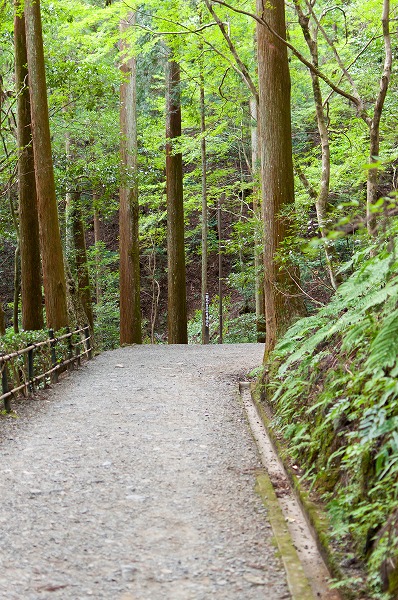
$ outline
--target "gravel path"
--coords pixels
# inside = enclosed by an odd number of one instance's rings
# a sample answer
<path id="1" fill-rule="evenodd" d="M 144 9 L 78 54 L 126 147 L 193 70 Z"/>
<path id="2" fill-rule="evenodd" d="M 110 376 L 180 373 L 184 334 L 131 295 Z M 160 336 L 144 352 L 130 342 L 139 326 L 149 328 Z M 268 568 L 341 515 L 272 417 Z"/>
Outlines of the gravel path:
<path id="1" fill-rule="evenodd" d="M 8 600 L 64 599 L 151 600 L 249 600 L 290 598 L 280 560 L 276 557 L 265 509 L 254 491 L 256 472 L 262 468 L 237 395 L 237 379 L 261 362 L 263 346 L 253 344 L 214 346 L 135 346 L 104 353 L 34 401 L 17 406 L 20 419 L 3 418 L 0 422 L 1 475 L 0 480 L 0 598 Z"/>

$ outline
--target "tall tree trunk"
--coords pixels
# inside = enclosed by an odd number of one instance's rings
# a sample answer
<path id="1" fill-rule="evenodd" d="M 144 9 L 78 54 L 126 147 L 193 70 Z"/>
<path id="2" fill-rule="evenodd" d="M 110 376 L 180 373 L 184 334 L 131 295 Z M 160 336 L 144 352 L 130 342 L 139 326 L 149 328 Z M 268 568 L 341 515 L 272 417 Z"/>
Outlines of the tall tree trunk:
<path id="1" fill-rule="evenodd" d="M 222 247 L 222 221 L 221 206 L 225 199 L 225 193 L 223 193 L 221 197 L 218 201 L 217 210 L 217 220 L 218 242 L 218 285 L 219 307 L 219 334 L 218 343 L 223 344 L 223 275 Z"/>
<path id="2" fill-rule="evenodd" d="M 186 279 L 185 266 L 183 191 L 182 156 L 181 152 L 176 152 L 173 142 L 181 136 L 180 74 L 180 67 L 172 58 L 167 64 L 166 91 L 166 178 L 167 200 L 167 239 L 168 261 L 168 344 L 187 343 Z"/>
<path id="3" fill-rule="evenodd" d="M 251 140 L 252 160 L 251 164 L 253 183 L 253 211 L 255 219 L 254 244 L 255 244 L 254 253 L 255 281 L 255 299 L 257 332 L 257 341 L 262 342 L 265 340 L 264 332 L 262 322 L 264 318 L 264 299 L 263 262 L 263 236 L 258 225 L 262 221 L 261 216 L 261 204 L 259 178 L 258 133 L 257 104 L 256 99 L 252 97 L 250 100 L 251 134 Z"/>
<path id="4" fill-rule="evenodd" d="M 31 116 L 28 80 L 25 26 L 25 16 L 19 13 L 20 5 L 17 1 L 14 23 L 15 63 L 15 79 L 17 94 L 17 142 L 19 150 L 18 165 L 19 221 L 19 238 L 21 269 L 22 328 L 26 330 L 38 330 L 44 327 L 43 315 L 39 228 L 33 149 L 31 127 Z"/>
<path id="5" fill-rule="evenodd" d="M 84 225 L 81 212 L 80 200 L 80 193 L 76 192 L 71 195 L 70 215 L 71 221 L 71 226 L 73 234 L 73 250 L 76 268 L 79 298 L 92 332 L 94 327 L 90 282 L 87 261 L 87 257 Z"/>
<path id="6" fill-rule="evenodd" d="M 44 59 L 40 6 L 40 0 L 25 0 L 25 14 L 27 49 L 27 59 L 29 74 L 29 83 L 31 106 L 33 144 L 38 207 L 43 276 L 47 322 L 47 327 L 57 330 L 68 324 L 66 293 L 66 285 L 56 197 L 51 147 Z"/>
<path id="7" fill-rule="evenodd" d="M 206 145 L 206 140 L 205 136 L 206 130 L 205 107 L 204 78 L 202 70 L 200 76 L 200 106 L 201 128 L 201 156 L 202 178 L 202 254 L 201 261 L 202 273 L 201 298 L 202 320 L 202 344 L 209 344 L 208 301 L 208 277 L 207 273 L 208 269 L 208 218 L 207 195 L 207 168 Z"/>
<path id="8" fill-rule="evenodd" d="M 96 295 L 96 301 L 97 305 L 100 302 L 102 290 L 101 291 L 100 274 L 100 264 L 99 247 L 99 243 L 101 240 L 101 223 L 100 214 L 97 206 L 96 205 L 97 195 L 94 193 L 93 200 L 94 207 L 93 211 L 94 231 L 95 253 L 95 273 Z"/>
<path id="9" fill-rule="evenodd" d="M 120 190 L 119 230 L 120 246 L 120 344 L 142 343 L 140 296 L 139 226 L 139 213 L 137 167 L 137 120 L 136 97 L 136 62 L 135 57 L 128 58 L 123 55 L 121 67 L 123 78 L 120 88 L 121 162 L 121 171 L 122 181 Z M 135 14 L 131 13 L 127 20 L 121 21 L 120 29 L 122 36 L 125 29 L 135 22 Z M 129 52 L 122 39 L 121 48 L 124 53 Z"/>
<path id="10" fill-rule="evenodd" d="M 302 300 L 297 296 L 298 290 L 294 283 L 297 273 L 280 264 L 277 255 L 289 231 L 289 221 L 282 211 L 294 207 L 294 182 L 292 158 L 290 99 L 290 76 L 286 46 L 279 40 L 263 25 L 257 26 L 258 51 L 259 103 L 259 113 L 261 140 L 261 178 L 264 230 L 264 287 L 266 330 L 266 340 L 265 359 L 274 347 L 278 336 L 302 310 Z M 282 38 L 286 38 L 284 0 L 274 0 L 271 5 L 261 0 L 257 0 L 257 11 Z"/>

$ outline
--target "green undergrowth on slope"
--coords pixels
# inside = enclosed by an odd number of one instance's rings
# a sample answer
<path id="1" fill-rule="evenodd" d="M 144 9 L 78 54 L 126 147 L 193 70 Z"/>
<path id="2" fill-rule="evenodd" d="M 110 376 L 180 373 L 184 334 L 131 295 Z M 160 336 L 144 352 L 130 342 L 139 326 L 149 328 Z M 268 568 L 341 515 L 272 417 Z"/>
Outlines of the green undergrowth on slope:
<path id="1" fill-rule="evenodd" d="M 353 271 L 330 302 L 314 315 L 300 320 L 283 337 L 272 355 L 265 389 L 267 400 L 274 412 L 272 423 L 275 433 L 286 440 L 290 458 L 303 468 L 304 477 L 313 492 L 325 502 L 330 520 L 331 536 L 347 553 L 353 551 L 357 561 L 365 565 L 367 577 L 365 582 L 354 581 L 357 592 L 364 584 L 366 591 L 354 597 L 385 598 L 398 598 L 398 242 L 394 241 L 398 227 L 394 227 L 376 248 L 358 253 L 344 268 L 346 272 Z"/>

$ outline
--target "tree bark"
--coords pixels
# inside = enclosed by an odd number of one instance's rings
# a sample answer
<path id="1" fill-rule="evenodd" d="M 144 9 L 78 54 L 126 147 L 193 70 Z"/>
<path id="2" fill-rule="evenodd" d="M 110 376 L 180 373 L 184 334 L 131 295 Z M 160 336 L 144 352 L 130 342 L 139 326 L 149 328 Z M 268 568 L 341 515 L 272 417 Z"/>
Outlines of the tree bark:
<path id="1" fill-rule="evenodd" d="M 17 246 L 15 250 L 14 259 L 14 287 L 13 310 L 13 325 L 14 333 L 19 333 L 19 300 L 21 288 L 21 281 L 20 277 L 21 273 L 20 258 L 20 243 L 18 238 Z"/>
<path id="2" fill-rule="evenodd" d="M 208 218 L 207 195 L 207 168 L 206 145 L 206 139 L 205 135 L 206 131 L 205 104 L 204 80 L 203 69 L 200 74 L 200 106 L 201 128 L 201 155 L 202 177 L 202 254 L 201 261 L 202 273 L 201 298 L 202 320 L 202 344 L 209 344 L 208 301 Z"/>
<path id="3" fill-rule="evenodd" d="M 96 303 L 98 304 L 100 301 L 102 292 L 101 288 L 100 275 L 101 265 L 100 267 L 99 244 L 101 240 L 101 220 L 99 211 L 96 205 L 97 194 L 93 194 L 93 201 L 94 207 L 93 211 L 94 231 L 95 253 L 95 269 L 96 277 L 95 275 L 96 293 Z"/>
<path id="4" fill-rule="evenodd" d="M 223 343 L 223 278 L 222 244 L 222 222 L 221 207 L 225 200 L 225 193 L 223 193 L 221 197 L 218 201 L 217 208 L 217 220 L 218 242 L 218 285 L 219 307 L 219 332 L 218 343 L 221 344 Z"/>
<path id="5" fill-rule="evenodd" d="M 129 58 L 123 55 L 121 69 L 123 80 L 120 87 L 120 115 L 121 137 L 120 147 L 122 180 L 120 190 L 119 228 L 120 248 L 120 344 L 142 343 L 141 322 L 139 240 L 139 213 L 137 167 L 137 120 L 136 97 L 136 62 L 135 57 Z M 126 20 L 122 20 L 120 26 L 121 35 L 135 21 L 135 14 L 131 13 Z M 122 40 L 121 48 L 123 52 L 128 52 L 128 49 Z"/>
<path id="6" fill-rule="evenodd" d="M 72 144 L 70 133 L 67 128 L 65 135 L 65 143 L 66 165 L 67 186 L 68 186 L 65 197 L 65 251 L 66 259 L 71 270 L 74 271 L 76 266 L 75 261 L 74 250 L 73 227 L 73 200 L 74 194 L 69 187 L 72 185 L 70 174 L 70 167 L 73 161 Z"/>
<path id="7" fill-rule="evenodd" d="M 77 276 L 78 292 L 81 304 L 85 313 L 92 332 L 94 328 L 93 316 L 90 281 L 87 262 L 87 257 L 84 225 L 81 212 L 80 201 L 80 193 L 76 192 L 71 195 L 70 214 L 73 237 L 73 250 Z"/>
<path id="8" fill-rule="evenodd" d="M 16 13 L 14 19 L 15 69 L 15 79 L 17 94 L 17 142 L 19 150 L 18 167 L 19 223 L 21 273 L 22 326 L 24 330 L 38 330 L 44 328 L 42 300 L 42 291 L 39 228 L 34 162 L 31 126 L 31 114 L 28 81 L 25 23 L 24 14 Z M 16 2 L 16 12 L 20 8 L 19 2 Z"/>
<path id="9" fill-rule="evenodd" d="M 251 129 L 251 149 L 252 153 L 251 160 L 252 177 L 254 182 L 253 189 L 253 211 L 255 219 L 254 244 L 255 289 L 256 322 L 257 324 L 257 341 L 264 341 L 264 333 L 261 322 L 264 318 L 264 299 L 263 262 L 263 240 L 262 229 L 261 232 L 258 224 L 262 222 L 261 213 L 261 205 L 259 181 L 259 173 L 258 130 L 257 105 L 255 98 L 251 98 L 249 106 L 250 107 Z"/>
<path id="10" fill-rule="evenodd" d="M 35 171 L 39 218 L 40 238 L 47 323 L 47 327 L 57 330 L 68 324 L 66 293 L 66 285 L 56 197 L 51 147 L 43 45 L 40 9 L 40 0 L 25 0 L 25 16 L 27 47 L 27 59 L 29 74 L 29 82 L 32 122 L 32 129 Z"/>
<path id="11" fill-rule="evenodd" d="M 5 322 L 5 316 L 3 307 L 3 303 L 0 299 L 0 336 L 1 336 L 5 335 L 6 331 Z"/>
<path id="12" fill-rule="evenodd" d="M 185 264 L 183 191 L 182 154 L 176 151 L 173 142 L 181 136 L 180 74 L 180 66 L 171 58 L 167 66 L 166 85 L 166 174 L 167 208 L 167 239 L 168 261 L 168 344 L 187 343 L 186 279 Z"/>
<path id="13" fill-rule="evenodd" d="M 294 182 L 292 156 L 290 101 L 290 77 L 286 45 L 272 34 L 269 29 L 260 23 L 257 28 L 258 49 L 259 111 L 261 142 L 261 179 L 264 231 L 264 286 L 266 333 L 265 359 L 274 347 L 278 337 L 303 310 L 303 303 L 297 287 L 294 282 L 298 276 L 294 269 L 281 264 L 278 254 L 282 249 L 284 241 L 289 232 L 289 220 L 285 213 L 294 207 Z M 261 0 L 257 0 L 257 11 L 269 24 L 272 29 L 282 38 L 286 37 L 284 0 L 274 0 L 272 6 Z"/>

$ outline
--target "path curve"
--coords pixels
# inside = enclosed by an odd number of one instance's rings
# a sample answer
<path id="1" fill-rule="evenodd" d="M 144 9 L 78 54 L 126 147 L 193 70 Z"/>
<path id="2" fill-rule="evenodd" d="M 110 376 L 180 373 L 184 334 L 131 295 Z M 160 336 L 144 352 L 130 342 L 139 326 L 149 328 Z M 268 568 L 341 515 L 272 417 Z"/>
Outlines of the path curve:
<path id="1" fill-rule="evenodd" d="M 255 343 L 217 346 L 133 346 L 102 354 L 29 405 L 22 405 L 20 418 L 0 420 L 0 499 L 0 598 L 15 600 L 63 599 L 68 600 L 102 599 L 111 600 L 281 600 L 289 597 L 284 572 L 275 550 L 264 507 L 254 491 L 255 479 L 261 464 L 237 395 L 237 380 L 261 362 L 263 346 Z"/>

